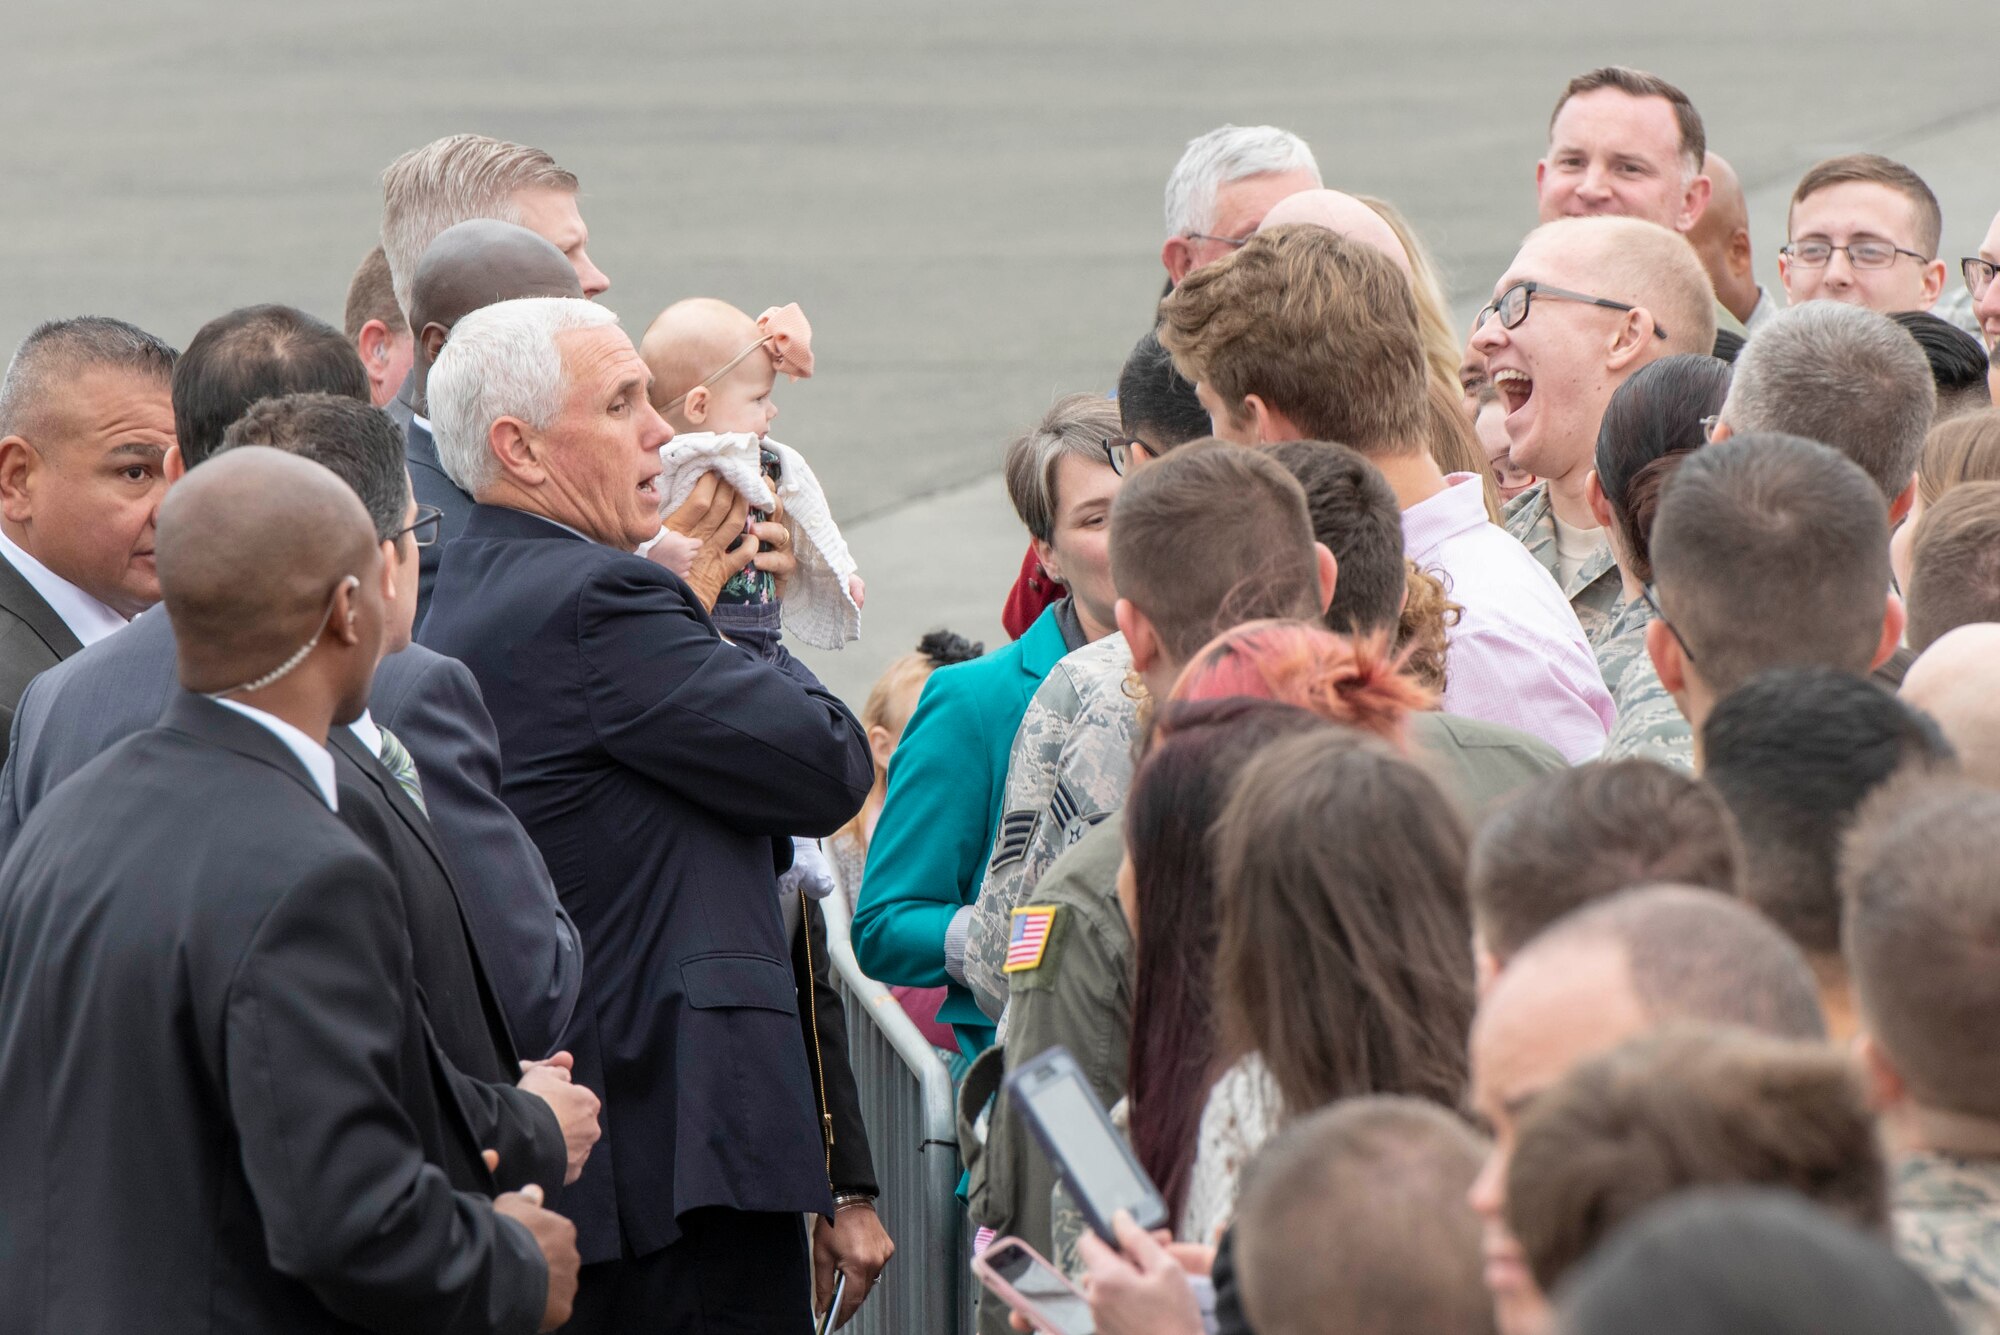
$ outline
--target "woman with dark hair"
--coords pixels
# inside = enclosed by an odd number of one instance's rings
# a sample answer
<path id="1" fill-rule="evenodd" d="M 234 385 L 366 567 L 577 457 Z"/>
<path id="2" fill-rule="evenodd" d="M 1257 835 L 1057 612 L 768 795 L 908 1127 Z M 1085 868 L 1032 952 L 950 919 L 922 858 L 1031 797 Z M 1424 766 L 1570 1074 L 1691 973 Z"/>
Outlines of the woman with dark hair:
<path id="1" fill-rule="evenodd" d="M 1243 765 L 1270 741 L 1328 727 L 1328 721 L 1301 708 L 1264 699 L 1238 697 L 1169 704 L 1156 722 L 1154 746 L 1136 775 L 1123 815 L 1127 857 L 1119 878 L 1120 895 L 1133 928 L 1135 965 L 1128 1085 L 1130 1138 L 1139 1158 L 1167 1200 L 1171 1219 L 1180 1220 L 1195 1156 L 1197 1126 L 1214 1071 L 1213 968 L 1217 933 L 1213 903 L 1214 872 L 1207 835 Z"/>
<path id="2" fill-rule="evenodd" d="M 1639 370 L 1613 393 L 1602 419 L 1588 494 L 1593 513 L 1606 530 L 1623 584 L 1624 602 L 1595 645 L 1599 664 L 1618 714 L 1601 758 L 1643 757 L 1692 773 L 1692 730 L 1662 685 L 1645 649 L 1646 628 L 1656 614 L 1651 598 L 1650 531 L 1666 483 L 1683 458 L 1707 442 L 1707 420 L 1719 411 L 1730 385 L 1731 367 L 1713 357 L 1684 354 L 1666 357 Z"/>
<path id="3" fill-rule="evenodd" d="M 1230 1063 L 1208 1093 L 1182 1226 L 1191 1240 L 1211 1241 L 1231 1217 L 1239 1174 L 1253 1153 L 1288 1121 L 1344 1097 L 1396 1093 L 1457 1108 L 1466 1092 L 1468 1032 L 1474 1005 L 1474 975 L 1464 877 L 1468 838 L 1450 800 L 1422 770 L 1378 741 L 1347 729 L 1330 729 L 1272 743 L 1245 766 L 1213 831 L 1217 900 L 1218 1061 Z"/>

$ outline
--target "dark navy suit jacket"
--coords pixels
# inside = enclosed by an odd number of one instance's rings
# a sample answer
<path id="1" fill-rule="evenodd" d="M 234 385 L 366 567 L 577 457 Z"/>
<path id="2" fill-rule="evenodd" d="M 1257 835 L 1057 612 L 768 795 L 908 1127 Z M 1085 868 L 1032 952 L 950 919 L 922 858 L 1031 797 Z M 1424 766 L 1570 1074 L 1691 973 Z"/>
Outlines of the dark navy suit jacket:
<path id="1" fill-rule="evenodd" d="M 500 734 L 504 796 L 540 847 L 584 944 L 583 994 L 563 1044 L 576 1054 L 575 1078 L 603 1097 L 605 1137 L 564 1199 L 585 1263 L 649 1254 L 679 1237 L 679 1215 L 702 1206 L 799 1213 L 831 1210 L 826 1161 L 775 880 L 779 845 L 792 835 L 828 835 L 860 808 L 873 777 L 864 731 L 840 701 L 721 639 L 689 587 L 665 568 L 519 511 L 480 505 L 445 555 L 422 640 L 471 667 Z"/>
<path id="2" fill-rule="evenodd" d="M 521 1055 L 539 1058 L 551 1053 L 574 1008 L 583 972 L 573 926 L 562 911 L 540 854 L 498 794 L 499 752 L 492 724 L 466 667 L 414 645 L 384 659 L 375 676 L 369 707 L 374 721 L 400 738 L 416 762 L 435 838 L 455 883 L 465 923 Z M 13 750 L 0 774 L 0 857 L 10 848 L 30 812 L 60 783 L 120 739 L 153 725 L 177 690 L 176 641 L 164 607 L 154 607 L 127 627 L 35 678 L 21 700 L 12 726 Z"/>

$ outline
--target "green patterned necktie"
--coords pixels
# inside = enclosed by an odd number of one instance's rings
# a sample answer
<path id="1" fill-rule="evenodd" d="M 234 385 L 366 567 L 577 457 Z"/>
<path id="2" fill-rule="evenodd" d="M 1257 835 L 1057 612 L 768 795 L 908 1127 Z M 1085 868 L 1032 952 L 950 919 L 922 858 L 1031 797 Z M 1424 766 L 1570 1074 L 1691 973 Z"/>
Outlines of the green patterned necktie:
<path id="1" fill-rule="evenodd" d="M 380 760 L 409 798 L 422 810 L 427 812 L 416 765 L 413 758 L 401 742 L 387 728 L 381 728 L 379 754 Z"/>

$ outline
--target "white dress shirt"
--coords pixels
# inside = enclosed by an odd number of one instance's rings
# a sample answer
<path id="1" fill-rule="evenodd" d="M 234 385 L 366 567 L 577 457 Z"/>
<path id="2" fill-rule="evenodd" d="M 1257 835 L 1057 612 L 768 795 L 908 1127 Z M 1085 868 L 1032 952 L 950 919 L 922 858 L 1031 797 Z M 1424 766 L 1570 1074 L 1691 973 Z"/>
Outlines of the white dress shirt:
<path id="1" fill-rule="evenodd" d="M 51 570 L 0 531 L 0 554 L 33 588 L 60 618 L 83 646 L 88 647 L 128 624 L 128 619 Z"/>
<path id="2" fill-rule="evenodd" d="M 354 721 L 347 725 L 352 733 L 373 756 L 381 757 L 381 728 L 373 722 L 371 713 L 366 708 Z"/>
<path id="3" fill-rule="evenodd" d="M 288 722 L 266 711 L 226 698 L 215 698 L 215 702 L 242 715 L 267 729 L 290 749 L 303 764 L 319 789 L 323 798 L 330 810 L 337 811 L 337 794 L 334 761 L 328 749 Z"/>

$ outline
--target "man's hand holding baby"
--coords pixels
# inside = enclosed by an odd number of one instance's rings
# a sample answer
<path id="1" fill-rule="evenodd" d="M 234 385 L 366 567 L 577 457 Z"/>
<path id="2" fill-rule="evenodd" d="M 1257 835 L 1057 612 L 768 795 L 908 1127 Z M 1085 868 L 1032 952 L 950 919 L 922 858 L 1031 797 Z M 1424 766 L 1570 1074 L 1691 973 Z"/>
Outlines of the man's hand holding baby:
<path id="1" fill-rule="evenodd" d="M 744 535 L 749 508 L 747 500 L 712 471 L 703 476 L 682 506 L 666 519 L 666 526 L 671 532 L 700 542 L 685 578 L 706 609 L 713 609 L 721 591 L 731 576 L 751 564 L 758 554 L 758 542 L 753 537 L 737 543 L 737 536 Z"/>

